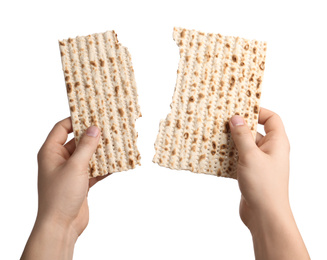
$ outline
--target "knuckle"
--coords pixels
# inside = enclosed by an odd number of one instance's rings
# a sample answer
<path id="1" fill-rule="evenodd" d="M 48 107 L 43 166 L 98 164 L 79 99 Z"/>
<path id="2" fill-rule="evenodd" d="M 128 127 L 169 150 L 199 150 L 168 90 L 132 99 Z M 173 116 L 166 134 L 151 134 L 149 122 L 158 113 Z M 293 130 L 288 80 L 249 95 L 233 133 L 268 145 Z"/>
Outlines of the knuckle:
<path id="1" fill-rule="evenodd" d="M 63 121 L 59 121 L 53 126 L 53 130 L 56 129 L 62 128 L 63 127 L 62 122 Z"/>
<path id="2" fill-rule="evenodd" d="M 43 151 L 42 153 L 42 148 L 38 151 L 37 156 L 37 160 L 38 162 L 42 159 Z"/>
<path id="3" fill-rule="evenodd" d="M 42 145 L 42 146 L 38 152 L 37 157 L 38 162 L 46 158 L 50 158 L 53 154 L 57 152 L 57 149 L 52 145 L 46 142 Z"/>
<path id="4" fill-rule="evenodd" d="M 282 135 L 277 136 L 271 140 L 273 140 L 277 142 L 280 146 L 281 147 L 284 149 L 289 152 L 290 150 L 290 142 L 286 134 L 286 133 L 284 134 L 280 134 Z"/>
<path id="5" fill-rule="evenodd" d="M 60 121 L 56 123 L 53 127 L 53 129 L 58 128 L 60 125 Z"/>
<path id="6" fill-rule="evenodd" d="M 46 143 L 44 143 L 39 150 L 37 154 L 37 160 L 40 161 L 44 158 L 44 154 L 47 152 L 48 148 Z"/>
<path id="7" fill-rule="evenodd" d="M 79 144 L 79 145 L 87 148 L 90 149 L 96 146 L 97 145 L 96 138 L 85 136 L 83 136 L 80 141 Z"/>
<path id="8" fill-rule="evenodd" d="M 246 153 L 241 156 L 239 156 L 239 158 L 238 163 L 243 166 L 248 167 L 250 167 L 256 164 L 257 164 L 258 158 L 258 154 L 254 153 Z"/>
<path id="9" fill-rule="evenodd" d="M 63 120 L 59 121 L 55 124 L 55 127 L 61 126 L 62 125 L 62 121 Z"/>
<path id="10" fill-rule="evenodd" d="M 82 164 L 79 159 L 75 157 L 71 157 L 68 164 L 69 168 L 76 170 L 81 170 L 83 168 Z"/>
<path id="11" fill-rule="evenodd" d="M 242 138 L 249 135 L 249 131 L 250 130 L 246 129 L 246 127 L 238 127 L 240 128 L 236 130 L 234 134 L 236 134 L 234 135 L 240 138 Z"/>
<path id="12" fill-rule="evenodd" d="M 255 147 L 251 148 L 250 148 L 245 152 L 247 153 L 243 153 L 239 155 L 240 159 L 245 162 L 248 162 L 252 160 L 257 157 L 257 148 Z"/>
<path id="13" fill-rule="evenodd" d="M 84 148 L 89 148 L 94 146 L 94 141 L 92 139 L 85 137 L 81 139 L 79 143 L 79 146 L 86 147 Z"/>
<path id="14" fill-rule="evenodd" d="M 275 113 L 274 112 L 273 116 L 275 119 L 282 123 L 282 119 L 279 114 Z"/>
<path id="15" fill-rule="evenodd" d="M 278 119 L 280 119 L 282 118 L 278 115 L 280 114 L 278 114 L 274 112 L 273 111 L 273 116 Z"/>

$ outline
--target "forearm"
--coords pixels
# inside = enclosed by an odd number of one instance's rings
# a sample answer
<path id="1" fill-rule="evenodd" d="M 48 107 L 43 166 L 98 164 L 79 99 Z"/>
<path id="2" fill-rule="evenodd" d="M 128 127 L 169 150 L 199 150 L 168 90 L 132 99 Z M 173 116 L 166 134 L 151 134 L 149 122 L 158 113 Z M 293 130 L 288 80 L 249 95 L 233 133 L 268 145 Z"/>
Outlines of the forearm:
<path id="1" fill-rule="evenodd" d="M 272 259 L 287 260 L 291 259 L 304 260 L 310 259 L 309 255 L 296 224 L 290 208 L 289 209 L 272 211 L 259 214 L 256 224 L 251 231 L 253 237 L 253 241 L 255 254 L 257 260 L 268 260 Z"/>
<path id="2" fill-rule="evenodd" d="M 57 224 L 49 221 L 45 221 L 37 220 L 32 231 L 24 250 L 22 255 L 21 260 L 40 260 L 46 259 L 50 260 L 54 259 L 71 260 L 73 257 L 74 246 L 77 239 L 77 235 L 68 227 L 67 228 Z"/>

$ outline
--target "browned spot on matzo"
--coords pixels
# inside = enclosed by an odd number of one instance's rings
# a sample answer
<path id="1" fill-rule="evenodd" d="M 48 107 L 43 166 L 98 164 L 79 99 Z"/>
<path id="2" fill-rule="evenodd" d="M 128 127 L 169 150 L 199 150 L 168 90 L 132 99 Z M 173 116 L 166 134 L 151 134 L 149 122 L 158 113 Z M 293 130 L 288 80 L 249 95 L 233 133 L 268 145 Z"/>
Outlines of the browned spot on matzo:
<path id="1" fill-rule="evenodd" d="M 108 31 L 104 33 L 93 34 L 83 37 L 70 38 L 59 42 L 60 51 L 62 54 L 62 65 L 65 76 L 66 85 L 76 143 L 78 143 L 80 138 L 87 128 L 92 125 L 98 126 L 101 130 L 101 135 L 99 144 L 97 150 L 93 155 L 89 163 L 89 177 L 101 176 L 110 173 L 122 171 L 134 168 L 136 164 L 140 164 L 140 157 L 136 145 L 137 133 L 134 127 L 136 119 L 141 115 L 138 102 L 134 72 L 131 61 L 131 57 L 126 47 L 120 45 L 117 39 L 117 35 L 112 31 Z"/>
<path id="2" fill-rule="evenodd" d="M 195 172 L 227 177 L 236 178 L 237 152 L 229 128 L 229 120 L 234 115 L 243 115 L 246 119 L 254 137 L 258 118 L 259 104 L 265 59 L 266 46 L 264 42 L 249 40 L 238 37 L 223 36 L 218 34 L 208 34 L 181 28 L 174 28 L 173 38 L 180 48 L 180 58 L 175 89 L 171 106 L 171 113 L 160 124 L 159 131 L 155 145 L 155 154 L 153 161 L 171 169 L 188 170 Z"/>

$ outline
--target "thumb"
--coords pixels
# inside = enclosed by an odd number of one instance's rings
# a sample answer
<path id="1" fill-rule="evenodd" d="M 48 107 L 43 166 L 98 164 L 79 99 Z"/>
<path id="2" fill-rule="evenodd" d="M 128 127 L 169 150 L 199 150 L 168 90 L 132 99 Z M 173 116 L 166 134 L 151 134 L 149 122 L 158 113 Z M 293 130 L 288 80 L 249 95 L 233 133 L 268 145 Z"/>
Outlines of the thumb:
<path id="1" fill-rule="evenodd" d="M 100 136 L 100 132 L 98 128 L 96 126 L 92 126 L 87 129 L 85 133 L 80 140 L 72 156 L 71 155 L 71 160 L 73 160 L 79 163 L 80 164 L 87 166 L 91 157 L 95 151 L 97 147 L 99 140 Z"/>
<path id="2" fill-rule="evenodd" d="M 231 119 L 229 123 L 233 140 L 240 155 L 243 155 L 252 149 L 257 147 L 254 140 L 253 136 L 251 132 L 243 118 L 240 116 L 236 115 L 231 118 Z"/>

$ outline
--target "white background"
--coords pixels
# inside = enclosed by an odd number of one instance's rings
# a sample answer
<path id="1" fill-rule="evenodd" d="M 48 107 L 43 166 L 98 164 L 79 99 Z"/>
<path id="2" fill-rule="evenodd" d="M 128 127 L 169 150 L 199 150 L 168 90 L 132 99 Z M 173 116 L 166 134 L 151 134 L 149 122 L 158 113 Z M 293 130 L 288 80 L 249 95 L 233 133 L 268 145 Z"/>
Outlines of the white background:
<path id="1" fill-rule="evenodd" d="M 283 118 L 291 144 L 290 201 L 296 220 L 312 259 L 327 259 L 327 187 L 326 153 L 327 110 L 326 83 L 327 75 L 326 28 L 327 20 L 323 1 L 124 1 L 44 1 L 2 1 L 0 8 L 1 35 L 0 40 L 0 58 L 1 164 L 0 259 L 19 259 L 34 222 L 37 209 L 37 171 L 36 154 L 48 133 L 56 122 L 68 116 L 69 111 L 57 40 L 114 29 L 118 34 L 119 41 L 129 48 L 133 60 L 142 114 L 136 125 L 139 135 L 138 144 L 142 157 L 142 166 L 132 171 L 114 174 L 92 187 L 89 195 L 90 215 L 90 224 L 76 243 L 74 259 L 152 259 L 190 260 L 233 259 L 255 259 L 250 233 L 240 220 L 238 213 L 240 193 L 235 180 L 161 168 L 151 162 L 154 152 L 153 144 L 157 134 L 159 122 L 168 112 L 174 88 L 179 57 L 178 48 L 172 37 L 173 26 L 267 41 L 268 47 L 261 105 L 276 112 Z"/>

